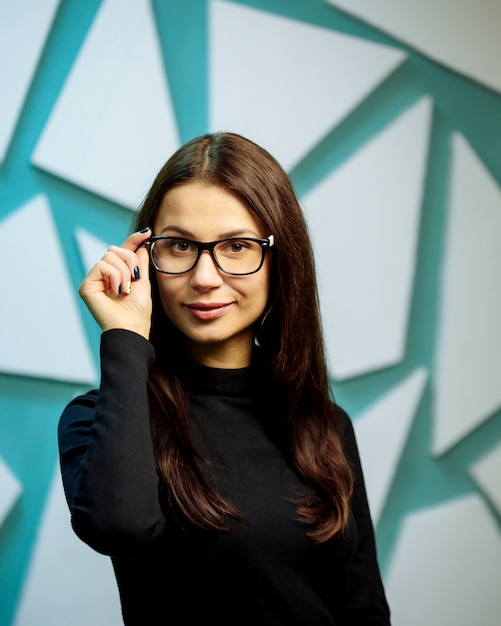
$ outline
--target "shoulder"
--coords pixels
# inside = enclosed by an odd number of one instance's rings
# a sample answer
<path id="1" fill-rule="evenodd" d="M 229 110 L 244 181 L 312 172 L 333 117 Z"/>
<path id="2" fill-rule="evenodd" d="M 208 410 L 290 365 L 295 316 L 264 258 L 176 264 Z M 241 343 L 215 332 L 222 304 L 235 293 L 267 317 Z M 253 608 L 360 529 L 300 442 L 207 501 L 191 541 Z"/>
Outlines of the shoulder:
<path id="1" fill-rule="evenodd" d="M 59 439 L 71 431 L 86 429 L 91 425 L 94 419 L 95 409 L 99 393 L 97 389 L 93 389 L 81 395 L 77 396 L 68 403 L 64 409 L 60 417 L 58 427 L 58 431 Z"/>
<path id="2" fill-rule="evenodd" d="M 359 454 L 353 422 L 350 416 L 343 408 L 336 404 L 334 404 L 334 409 L 339 435 L 341 439 L 344 451 L 350 463 L 356 467 L 360 464 Z"/>
<path id="3" fill-rule="evenodd" d="M 349 415 L 342 407 L 337 404 L 333 402 L 332 404 L 337 426 L 339 430 L 341 436 L 344 440 L 346 437 L 350 438 L 354 437 L 354 432 L 353 423 Z"/>
<path id="4" fill-rule="evenodd" d="M 69 413 L 78 412 L 78 409 L 94 409 L 99 395 L 99 389 L 92 389 L 83 394 L 77 396 L 70 401 L 66 406 L 62 414 L 63 417 Z"/>

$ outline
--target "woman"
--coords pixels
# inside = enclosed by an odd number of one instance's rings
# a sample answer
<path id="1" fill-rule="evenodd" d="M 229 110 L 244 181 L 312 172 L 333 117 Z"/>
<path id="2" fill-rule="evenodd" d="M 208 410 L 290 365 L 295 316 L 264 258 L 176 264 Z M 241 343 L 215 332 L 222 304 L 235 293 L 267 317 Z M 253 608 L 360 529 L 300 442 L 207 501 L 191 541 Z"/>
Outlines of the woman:
<path id="1" fill-rule="evenodd" d="M 378 567 L 374 536 L 351 420 L 331 399 L 320 324 L 313 258 L 305 221 L 288 177 L 273 157 L 249 140 L 230 132 L 197 137 L 179 149 L 162 168 L 135 219 L 133 233 L 120 247 L 111 246 L 80 286 L 80 294 L 101 328 L 101 387 L 71 401 L 60 419 L 59 438 L 62 475 L 75 533 L 95 550 L 111 556 L 120 593 L 125 625 L 216 623 L 222 625 L 389 625 L 389 613 Z"/>

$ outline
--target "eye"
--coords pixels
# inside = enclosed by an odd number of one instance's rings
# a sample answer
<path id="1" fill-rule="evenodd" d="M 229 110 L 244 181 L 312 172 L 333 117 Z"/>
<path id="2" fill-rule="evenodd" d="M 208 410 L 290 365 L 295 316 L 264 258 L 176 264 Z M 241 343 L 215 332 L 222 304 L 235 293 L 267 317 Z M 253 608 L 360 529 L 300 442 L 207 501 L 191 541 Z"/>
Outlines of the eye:
<path id="1" fill-rule="evenodd" d="M 241 254 L 248 250 L 250 246 L 251 242 L 243 240 L 231 240 L 226 242 L 223 249 L 224 253 L 229 254 L 238 255 L 236 254 Z"/>
<path id="2" fill-rule="evenodd" d="M 166 240 L 166 246 L 169 251 L 173 253 L 180 253 L 178 254 L 187 253 L 191 253 L 196 250 L 196 248 L 193 243 L 187 240 L 175 238 L 171 238 Z"/>

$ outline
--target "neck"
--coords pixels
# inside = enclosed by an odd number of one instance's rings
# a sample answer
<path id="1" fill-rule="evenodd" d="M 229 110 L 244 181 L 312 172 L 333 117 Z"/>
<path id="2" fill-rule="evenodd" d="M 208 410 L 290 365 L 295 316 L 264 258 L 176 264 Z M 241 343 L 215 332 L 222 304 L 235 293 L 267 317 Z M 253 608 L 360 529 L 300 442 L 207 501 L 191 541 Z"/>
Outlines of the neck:
<path id="1" fill-rule="evenodd" d="M 192 360 L 201 365 L 208 367 L 223 369 L 238 369 L 250 366 L 252 357 L 252 342 L 246 341 L 244 342 L 235 342 L 230 345 L 225 344 L 213 343 L 209 344 L 189 343 L 188 348 L 188 352 Z"/>

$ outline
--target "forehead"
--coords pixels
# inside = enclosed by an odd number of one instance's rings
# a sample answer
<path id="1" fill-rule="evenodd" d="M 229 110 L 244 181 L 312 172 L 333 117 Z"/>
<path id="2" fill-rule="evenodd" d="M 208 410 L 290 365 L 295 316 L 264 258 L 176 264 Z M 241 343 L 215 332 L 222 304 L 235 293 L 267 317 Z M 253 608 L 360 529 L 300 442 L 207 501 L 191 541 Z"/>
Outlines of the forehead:
<path id="1" fill-rule="evenodd" d="M 234 231 L 249 231 L 249 236 L 263 237 L 265 228 L 262 221 L 238 195 L 223 187 L 215 184 L 197 181 L 191 181 L 170 189 L 164 196 L 157 214 L 154 225 L 155 234 L 159 234 L 164 231 L 182 231 L 191 236 L 203 240 L 220 238 Z"/>

